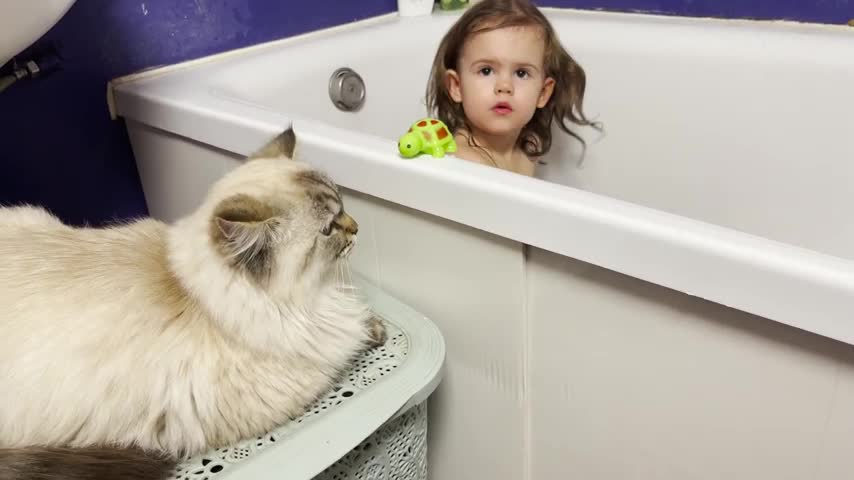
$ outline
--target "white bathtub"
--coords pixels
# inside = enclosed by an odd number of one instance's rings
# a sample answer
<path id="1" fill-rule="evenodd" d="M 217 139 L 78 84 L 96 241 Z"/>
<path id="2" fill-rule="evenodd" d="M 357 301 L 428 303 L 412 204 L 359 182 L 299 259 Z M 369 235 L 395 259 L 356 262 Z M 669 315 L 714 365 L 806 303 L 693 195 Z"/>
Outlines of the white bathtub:
<path id="1" fill-rule="evenodd" d="M 151 215 L 170 221 L 193 208 L 210 183 L 277 132 L 292 124 L 298 136 L 298 156 L 327 170 L 347 192 L 347 207 L 362 225 L 354 267 L 431 318 L 442 328 L 448 347 L 445 380 L 431 400 L 430 477 L 437 479 L 854 479 L 854 228 L 851 187 L 854 177 L 854 36 L 847 28 L 547 10 L 562 39 L 588 72 L 587 113 L 605 122 L 605 137 L 584 133 L 591 143 L 584 165 L 578 168 L 578 146 L 560 134 L 537 180 L 450 158 L 403 160 L 396 155 L 395 138 L 424 113 L 423 92 L 434 49 L 455 15 L 400 19 L 393 15 L 116 80 L 109 95 L 114 113 L 126 119 Z M 341 65 L 355 69 L 367 83 L 367 102 L 357 114 L 335 110 L 327 94 L 329 75 Z"/>

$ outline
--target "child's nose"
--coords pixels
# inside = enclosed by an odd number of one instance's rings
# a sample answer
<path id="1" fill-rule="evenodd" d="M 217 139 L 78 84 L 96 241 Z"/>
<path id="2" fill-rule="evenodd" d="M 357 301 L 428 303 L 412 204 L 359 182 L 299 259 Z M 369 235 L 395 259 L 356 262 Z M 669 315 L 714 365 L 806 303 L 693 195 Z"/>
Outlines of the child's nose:
<path id="1" fill-rule="evenodd" d="M 513 94 L 512 80 L 511 82 L 510 79 L 500 77 L 496 83 L 495 88 L 495 94 Z"/>

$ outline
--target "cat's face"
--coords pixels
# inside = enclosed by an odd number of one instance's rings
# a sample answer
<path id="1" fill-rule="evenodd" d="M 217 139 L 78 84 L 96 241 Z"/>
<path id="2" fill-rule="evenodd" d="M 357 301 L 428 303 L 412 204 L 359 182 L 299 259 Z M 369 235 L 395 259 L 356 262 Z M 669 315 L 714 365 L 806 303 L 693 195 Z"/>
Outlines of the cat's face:
<path id="1" fill-rule="evenodd" d="M 356 221 L 344 211 L 344 205 L 336 185 L 325 175 L 302 164 L 281 158 L 252 160 L 217 185 L 213 193 L 221 198 L 216 205 L 210 222 L 210 236 L 216 248 L 231 268 L 247 276 L 275 295 L 287 295 L 309 288 L 329 279 L 329 275 L 336 272 L 338 261 L 347 257 L 355 244 L 358 228 Z"/>

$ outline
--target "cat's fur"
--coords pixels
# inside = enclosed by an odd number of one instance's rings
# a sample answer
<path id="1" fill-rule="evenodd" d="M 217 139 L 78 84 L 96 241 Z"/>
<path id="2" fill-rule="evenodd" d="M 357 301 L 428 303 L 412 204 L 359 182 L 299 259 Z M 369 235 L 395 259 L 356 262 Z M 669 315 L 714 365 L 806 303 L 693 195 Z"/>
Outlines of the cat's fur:
<path id="1" fill-rule="evenodd" d="M 68 227 L 39 207 L 0 208 L 0 478 L 75 478 L 25 475 L 32 465 L 121 466 L 118 457 L 126 458 L 131 473 L 112 473 L 102 478 L 124 478 L 147 467 L 142 479 L 170 465 L 170 460 L 257 435 L 288 421 L 324 392 L 357 351 L 384 340 L 384 328 L 358 299 L 338 283 L 339 268 L 355 242 L 357 223 L 344 212 L 338 189 L 328 177 L 292 159 L 295 140 L 290 130 L 262 149 L 259 155 L 227 174 L 212 187 L 200 208 L 171 226 L 152 219 L 101 229 Z M 94 446 L 120 449 L 115 451 L 69 450 Z M 165 452 L 167 459 L 150 456 L 156 452 Z"/>

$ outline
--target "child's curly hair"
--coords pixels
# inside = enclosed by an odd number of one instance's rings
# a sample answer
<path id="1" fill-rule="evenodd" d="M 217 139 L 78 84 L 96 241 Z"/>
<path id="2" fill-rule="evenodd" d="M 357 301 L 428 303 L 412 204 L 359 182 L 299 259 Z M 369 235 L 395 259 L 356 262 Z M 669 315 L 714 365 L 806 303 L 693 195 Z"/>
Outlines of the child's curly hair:
<path id="1" fill-rule="evenodd" d="M 543 108 L 538 109 L 531 120 L 520 133 L 517 145 L 529 157 L 538 157 L 546 154 L 551 148 L 551 125 L 554 118 L 561 129 L 585 145 L 585 141 L 568 127 L 567 120 L 577 125 L 601 129 L 599 123 L 588 120 L 582 110 L 582 105 L 586 82 L 585 72 L 562 46 L 551 24 L 541 12 L 529 0 L 484 0 L 475 4 L 466 11 L 444 36 L 437 50 L 427 88 L 426 101 L 428 110 L 445 123 L 454 132 L 461 128 L 472 131 L 461 104 L 452 101 L 445 84 L 448 70 L 458 70 L 458 63 L 464 43 L 472 35 L 505 27 L 535 26 L 542 29 L 545 41 L 545 55 L 544 64 L 546 75 L 555 80 L 555 88 L 551 97 Z"/>

